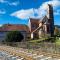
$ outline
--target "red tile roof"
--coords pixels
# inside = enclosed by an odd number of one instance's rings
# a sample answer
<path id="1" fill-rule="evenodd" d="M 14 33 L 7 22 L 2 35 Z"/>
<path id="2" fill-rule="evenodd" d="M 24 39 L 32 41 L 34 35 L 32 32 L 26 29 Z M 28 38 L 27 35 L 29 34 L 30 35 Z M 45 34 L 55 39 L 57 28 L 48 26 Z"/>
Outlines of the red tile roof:
<path id="1" fill-rule="evenodd" d="M 25 31 L 29 32 L 29 27 L 27 25 L 15 24 L 7 24 L 3 25 L 1 28 L 0 26 L 0 31 L 12 31 L 16 30 L 21 31 Z"/>

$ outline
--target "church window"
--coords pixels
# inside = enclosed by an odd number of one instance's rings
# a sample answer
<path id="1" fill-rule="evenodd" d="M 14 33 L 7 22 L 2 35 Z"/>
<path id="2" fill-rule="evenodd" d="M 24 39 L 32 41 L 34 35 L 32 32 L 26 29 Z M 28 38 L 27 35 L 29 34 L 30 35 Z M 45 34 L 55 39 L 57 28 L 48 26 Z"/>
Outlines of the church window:
<path id="1" fill-rule="evenodd" d="M 37 24 L 32 24 L 32 28 L 35 29 L 37 28 Z"/>

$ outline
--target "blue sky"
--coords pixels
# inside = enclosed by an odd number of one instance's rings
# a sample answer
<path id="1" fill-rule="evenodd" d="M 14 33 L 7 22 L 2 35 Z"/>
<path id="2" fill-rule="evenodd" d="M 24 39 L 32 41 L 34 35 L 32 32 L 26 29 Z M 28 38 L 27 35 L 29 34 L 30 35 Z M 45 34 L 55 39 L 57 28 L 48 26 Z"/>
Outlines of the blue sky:
<path id="1" fill-rule="evenodd" d="M 52 4 L 54 9 L 54 21 L 55 25 L 60 25 L 60 0 L 0 0 L 0 25 L 3 24 L 8 24 L 6 23 L 15 24 L 27 24 L 30 17 L 34 17 L 41 18 L 43 16 L 44 16 L 46 8 L 47 3 L 48 4 Z"/>

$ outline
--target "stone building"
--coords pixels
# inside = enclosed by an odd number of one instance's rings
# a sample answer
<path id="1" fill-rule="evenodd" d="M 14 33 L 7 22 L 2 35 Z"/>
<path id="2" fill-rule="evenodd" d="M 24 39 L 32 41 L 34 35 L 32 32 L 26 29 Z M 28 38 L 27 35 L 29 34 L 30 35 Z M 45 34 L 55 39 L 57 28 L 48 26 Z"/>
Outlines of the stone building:
<path id="1" fill-rule="evenodd" d="M 20 31 L 24 37 L 24 41 L 25 40 L 28 38 L 34 39 L 39 38 L 40 38 L 44 37 L 49 36 L 47 37 L 55 35 L 54 34 L 54 22 L 53 13 L 53 9 L 52 5 L 48 4 L 47 7 L 47 14 L 43 17 L 41 18 L 43 19 L 34 18 L 30 18 L 28 24 L 27 25 L 23 25 L 19 24 L 21 25 L 17 25 L 7 24 L 5 25 L 0 28 L 0 40 L 4 40 L 5 37 L 7 32 L 11 31 L 16 30 Z"/>
<path id="2" fill-rule="evenodd" d="M 47 15 L 44 16 L 43 19 L 40 19 L 30 18 L 29 25 L 30 30 L 31 34 L 31 39 L 35 38 L 39 38 L 43 37 L 47 35 L 49 38 L 49 36 L 53 36 L 54 34 L 54 22 L 53 13 L 53 9 L 52 5 L 48 4 L 47 7 Z"/>
<path id="3" fill-rule="evenodd" d="M 1 27 L 0 28 L 0 42 L 4 40 L 5 40 L 5 38 L 8 32 L 13 31 L 20 31 L 24 38 L 23 41 L 27 40 L 27 36 L 29 33 L 30 32 L 28 26 L 27 25 L 19 24 L 5 24 Z"/>

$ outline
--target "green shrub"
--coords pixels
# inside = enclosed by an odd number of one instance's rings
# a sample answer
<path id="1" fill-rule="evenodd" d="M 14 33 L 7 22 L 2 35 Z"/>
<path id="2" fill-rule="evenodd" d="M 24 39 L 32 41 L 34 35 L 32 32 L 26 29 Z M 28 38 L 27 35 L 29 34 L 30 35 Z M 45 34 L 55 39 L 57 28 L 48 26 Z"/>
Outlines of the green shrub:
<path id="1" fill-rule="evenodd" d="M 24 38 L 20 31 L 11 31 L 7 33 L 5 40 L 7 42 L 21 42 L 23 39 Z"/>

